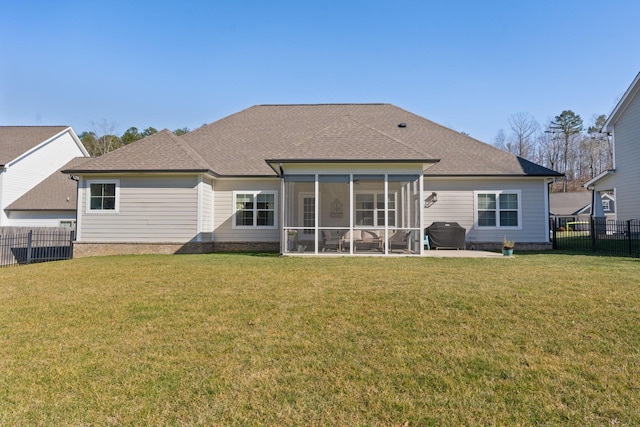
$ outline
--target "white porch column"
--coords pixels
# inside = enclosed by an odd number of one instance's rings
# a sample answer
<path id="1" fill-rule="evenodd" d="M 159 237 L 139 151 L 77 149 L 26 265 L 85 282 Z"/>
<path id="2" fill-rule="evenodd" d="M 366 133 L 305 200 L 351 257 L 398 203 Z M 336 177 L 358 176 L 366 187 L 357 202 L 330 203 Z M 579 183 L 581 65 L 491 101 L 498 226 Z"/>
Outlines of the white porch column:
<path id="1" fill-rule="evenodd" d="M 424 176 L 421 174 L 419 177 L 419 201 L 418 205 L 419 213 L 420 235 L 420 255 L 424 255 L 424 239 L 425 235 L 424 214 Z"/>

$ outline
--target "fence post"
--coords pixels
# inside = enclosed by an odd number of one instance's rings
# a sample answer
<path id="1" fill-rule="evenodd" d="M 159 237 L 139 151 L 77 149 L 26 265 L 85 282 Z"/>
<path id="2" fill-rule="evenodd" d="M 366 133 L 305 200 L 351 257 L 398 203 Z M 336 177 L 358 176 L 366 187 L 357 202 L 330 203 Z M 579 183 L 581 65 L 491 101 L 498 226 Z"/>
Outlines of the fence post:
<path id="1" fill-rule="evenodd" d="M 591 248 L 592 252 L 595 252 L 596 250 L 597 233 L 596 228 L 596 219 L 593 217 L 591 217 L 590 220 Z"/>
<path id="2" fill-rule="evenodd" d="M 26 264 L 30 264 L 31 263 L 32 253 L 32 244 L 33 230 L 30 230 L 28 233 L 26 257 Z"/>
<path id="3" fill-rule="evenodd" d="M 71 230 L 70 232 L 69 243 L 69 258 L 67 259 L 73 259 L 73 251 L 74 247 L 73 243 L 75 239 L 75 230 Z"/>
<path id="4" fill-rule="evenodd" d="M 631 220 L 627 220 L 626 223 L 626 231 L 628 243 L 628 247 L 629 255 L 631 256 L 633 255 L 632 248 L 632 241 L 631 224 Z"/>

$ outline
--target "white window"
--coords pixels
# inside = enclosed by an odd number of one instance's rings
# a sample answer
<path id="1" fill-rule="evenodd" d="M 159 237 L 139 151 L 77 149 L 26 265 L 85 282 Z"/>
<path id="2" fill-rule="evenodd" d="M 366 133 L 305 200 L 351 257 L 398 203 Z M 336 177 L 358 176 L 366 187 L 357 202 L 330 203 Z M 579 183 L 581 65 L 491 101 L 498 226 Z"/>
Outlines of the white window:
<path id="1" fill-rule="evenodd" d="M 485 192 L 475 192 L 475 213 L 476 227 L 481 228 L 521 228 L 522 221 L 521 208 L 521 195 L 520 191 L 490 191 Z"/>
<path id="2" fill-rule="evenodd" d="M 243 192 L 239 191 L 234 193 L 234 199 L 235 211 L 233 228 L 276 228 L 276 192 Z"/>
<path id="3" fill-rule="evenodd" d="M 119 211 L 119 180 L 87 180 L 87 212 L 96 212 L 113 213 Z"/>
<path id="4" fill-rule="evenodd" d="M 610 200 L 606 199 L 602 199 L 602 204 L 604 212 L 605 211 L 609 211 L 611 210 L 610 205 Z"/>
<path id="5" fill-rule="evenodd" d="M 385 227 L 385 212 L 384 193 L 357 193 L 355 196 L 355 225 L 360 226 Z M 389 220 L 388 225 L 392 227 L 396 225 L 396 201 L 395 194 L 389 193 L 387 209 Z"/>

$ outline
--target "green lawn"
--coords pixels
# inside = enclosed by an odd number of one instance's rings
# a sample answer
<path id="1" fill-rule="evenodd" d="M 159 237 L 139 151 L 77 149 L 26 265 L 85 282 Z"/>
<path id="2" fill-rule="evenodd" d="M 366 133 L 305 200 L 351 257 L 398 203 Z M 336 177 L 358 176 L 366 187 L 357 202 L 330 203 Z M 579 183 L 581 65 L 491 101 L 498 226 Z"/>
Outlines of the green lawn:
<path id="1" fill-rule="evenodd" d="M 521 254 L 509 259 L 284 257 L 239 255 L 134 256 L 90 258 L 0 269 L 0 425 L 193 425 L 268 426 L 349 425 L 375 426 L 546 425 L 603 426 L 640 425 L 640 260 L 573 255 Z"/>

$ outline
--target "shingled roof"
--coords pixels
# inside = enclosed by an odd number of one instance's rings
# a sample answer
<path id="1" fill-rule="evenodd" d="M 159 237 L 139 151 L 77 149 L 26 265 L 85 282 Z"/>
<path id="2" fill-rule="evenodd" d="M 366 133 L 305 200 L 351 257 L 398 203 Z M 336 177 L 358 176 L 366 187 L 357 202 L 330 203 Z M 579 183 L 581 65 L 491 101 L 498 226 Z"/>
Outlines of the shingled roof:
<path id="1" fill-rule="evenodd" d="M 391 162 L 395 161 L 438 162 L 425 173 L 430 176 L 557 176 L 561 174 L 503 151 L 392 105 L 388 104 L 321 104 L 317 105 L 261 105 L 252 107 L 181 136 L 170 138 L 166 130 L 162 140 L 152 136 L 85 163 L 83 169 L 71 172 L 150 170 L 164 170 L 169 171 L 207 169 L 219 176 L 274 176 L 275 172 L 268 166 L 266 160 L 295 161 L 354 161 Z M 181 146 L 181 156 L 174 157 L 163 145 L 172 143 L 174 152 L 179 145 L 176 140 L 181 141 L 193 150 L 191 154 Z"/>
<path id="2" fill-rule="evenodd" d="M 205 160 L 184 141 L 168 130 L 164 129 L 148 137 L 84 162 L 76 167 L 70 167 L 64 170 L 65 173 L 100 172 L 141 172 L 188 171 L 209 172 L 210 168 Z"/>
<path id="3" fill-rule="evenodd" d="M 588 191 L 581 192 L 574 192 L 552 193 L 549 194 L 550 213 L 554 215 L 559 215 L 567 216 L 576 215 L 586 207 L 590 205 L 591 201 L 592 193 Z"/>
<path id="4" fill-rule="evenodd" d="M 77 193 L 77 182 L 69 179 L 69 175 L 62 173 L 61 170 L 77 166 L 85 162 L 90 159 L 83 157 L 78 157 L 71 160 L 60 169 L 48 177 L 22 196 L 5 208 L 8 211 L 38 211 L 42 210 L 49 211 L 75 211 L 76 207 Z"/>
<path id="5" fill-rule="evenodd" d="M 69 128 L 68 126 L 0 126 L 0 166 L 3 166 L 47 140 Z"/>

